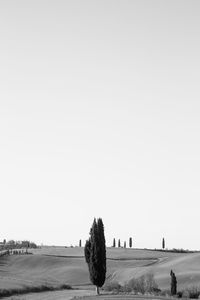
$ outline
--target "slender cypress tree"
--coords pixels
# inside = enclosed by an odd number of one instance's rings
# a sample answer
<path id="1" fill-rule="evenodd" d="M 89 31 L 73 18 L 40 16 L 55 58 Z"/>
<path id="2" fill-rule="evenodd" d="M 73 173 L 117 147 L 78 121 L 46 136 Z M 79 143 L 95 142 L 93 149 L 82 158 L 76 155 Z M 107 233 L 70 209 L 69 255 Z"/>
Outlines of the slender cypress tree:
<path id="1" fill-rule="evenodd" d="M 113 247 L 116 247 L 116 242 L 114 237 L 113 242 Z"/>
<path id="2" fill-rule="evenodd" d="M 130 236 L 129 241 L 129 247 L 132 248 L 132 238 Z"/>
<path id="3" fill-rule="evenodd" d="M 165 249 L 165 239 L 163 237 L 162 242 L 162 249 Z"/>
<path id="4" fill-rule="evenodd" d="M 118 247 L 120 248 L 121 247 L 121 243 L 119 238 L 118 243 Z"/>
<path id="5" fill-rule="evenodd" d="M 104 232 L 104 227 L 103 222 L 101 218 L 100 217 L 97 221 L 98 231 L 100 239 L 100 247 L 99 264 L 99 278 L 98 280 L 100 288 L 104 284 L 106 277 L 106 244 Z"/>
<path id="6" fill-rule="evenodd" d="M 172 296 L 177 294 L 177 280 L 174 272 L 171 270 L 170 274 L 171 278 L 171 294 Z"/>
<path id="7" fill-rule="evenodd" d="M 124 241 L 124 248 L 126 248 L 126 241 Z"/>
<path id="8" fill-rule="evenodd" d="M 82 242 L 80 238 L 79 243 L 79 247 L 82 247 Z"/>
<path id="9" fill-rule="evenodd" d="M 89 265 L 90 261 L 90 255 L 91 243 L 90 238 L 88 241 L 87 239 L 84 249 L 85 259 L 87 264 Z"/>
<path id="10" fill-rule="evenodd" d="M 86 242 L 84 250 L 85 255 L 85 259 L 88 265 L 89 272 L 91 281 L 96 287 L 97 294 L 99 294 L 99 287 L 102 287 L 105 281 L 106 275 L 106 248 L 104 232 L 104 228 L 103 224 L 102 219 L 99 218 L 98 220 L 94 219 L 94 221 L 90 231 L 90 238 Z"/>

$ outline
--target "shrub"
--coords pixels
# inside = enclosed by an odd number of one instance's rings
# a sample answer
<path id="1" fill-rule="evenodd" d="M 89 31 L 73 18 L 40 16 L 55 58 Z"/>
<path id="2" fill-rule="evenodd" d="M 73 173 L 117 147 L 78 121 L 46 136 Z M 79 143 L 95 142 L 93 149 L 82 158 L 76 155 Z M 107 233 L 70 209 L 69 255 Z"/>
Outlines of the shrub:
<path id="1" fill-rule="evenodd" d="M 136 293 L 140 293 L 144 294 L 145 292 L 145 278 L 146 277 L 142 276 L 138 278 L 132 278 L 127 284 L 128 289 L 130 289 L 130 290 L 135 292 Z"/>
<path id="2" fill-rule="evenodd" d="M 198 299 L 200 294 L 200 289 L 196 287 L 191 287 L 189 290 L 189 292 L 190 298 L 194 299 Z"/>
<path id="3" fill-rule="evenodd" d="M 132 291 L 132 290 L 131 286 L 127 283 L 123 286 L 122 287 L 122 292 L 129 293 L 133 292 Z"/>
<path id="4" fill-rule="evenodd" d="M 133 292 L 137 294 L 138 293 L 144 294 L 145 293 L 152 293 L 156 294 L 161 292 L 161 291 L 158 287 L 157 283 L 155 281 L 154 276 L 152 273 L 148 273 L 148 274 L 140 276 L 139 278 L 133 278 L 125 284 L 122 286 L 117 282 L 116 281 L 110 282 L 105 284 L 104 289 L 104 290 L 108 291 L 119 292 L 124 292 L 129 293 Z"/>
<path id="5" fill-rule="evenodd" d="M 155 281 L 154 276 L 152 273 L 148 273 L 148 274 L 140 276 L 139 278 L 133 278 L 127 283 L 125 287 L 126 291 L 133 291 L 136 293 L 143 293 L 141 294 L 148 293 L 157 293 L 161 291 L 158 287 L 157 283 Z"/>
<path id="6" fill-rule="evenodd" d="M 137 278 L 133 278 L 122 286 L 116 281 L 106 282 L 103 288 L 104 288 L 105 291 L 111 291 L 115 293 L 123 292 L 125 293 L 129 293 L 134 292 L 135 294 L 139 293 L 143 294 L 148 293 L 158 294 L 161 295 L 161 291 L 158 287 L 157 283 L 155 281 L 154 276 L 152 273 L 148 273 Z M 167 292 L 163 294 L 164 295 L 166 295 Z"/>
<path id="7" fill-rule="evenodd" d="M 182 298 L 183 294 L 183 292 L 182 291 L 178 291 L 177 293 L 177 297 L 180 298 Z"/>
<path id="8" fill-rule="evenodd" d="M 122 291 L 122 286 L 116 281 L 112 281 L 114 282 L 108 282 L 104 285 L 103 289 L 106 291 L 109 291 L 118 292 Z"/>
<path id="9" fill-rule="evenodd" d="M 151 292 L 149 293 L 159 291 L 161 290 L 158 289 L 158 285 L 155 281 L 154 276 L 152 273 L 148 273 L 147 275 L 146 273 L 145 280 L 145 291 L 147 292 Z"/>
<path id="10" fill-rule="evenodd" d="M 182 293 L 182 298 L 189 298 L 189 292 L 186 290 L 185 289 Z"/>
<path id="11" fill-rule="evenodd" d="M 182 291 L 182 296 L 183 298 L 198 299 L 200 295 L 200 288 L 198 287 L 192 286 Z"/>

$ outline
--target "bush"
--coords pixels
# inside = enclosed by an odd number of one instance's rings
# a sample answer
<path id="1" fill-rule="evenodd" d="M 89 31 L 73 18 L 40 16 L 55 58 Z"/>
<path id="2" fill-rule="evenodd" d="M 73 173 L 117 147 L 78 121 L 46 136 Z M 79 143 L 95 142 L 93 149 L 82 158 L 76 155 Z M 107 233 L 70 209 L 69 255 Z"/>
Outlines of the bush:
<path id="1" fill-rule="evenodd" d="M 148 273 L 147 275 L 146 273 L 145 280 L 145 288 L 146 292 L 151 292 L 149 293 L 153 292 L 160 291 L 158 288 L 158 284 L 155 282 L 154 275 L 152 273 Z"/>
<path id="2" fill-rule="evenodd" d="M 148 274 L 142 276 L 138 278 L 132 278 L 126 285 L 126 290 L 129 291 L 133 291 L 136 293 L 143 293 L 141 294 L 148 293 L 157 293 L 161 291 L 158 287 L 157 283 L 155 281 L 154 276 L 152 273 L 148 273 Z"/>
<path id="3" fill-rule="evenodd" d="M 199 299 L 200 295 L 200 287 L 192 286 L 190 287 L 189 287 L 181 291 L 177 292 L 177 296 L 178 298 L 195 299 Z"/>
<path id="4" fill-rule="evenodd" d="M 126 284 L 126 288 L 130 291 L 134 291 L 136 293 L 140 293 L 144 294 L 145 292 L 145 278 L 146 277 L 142 276 L 138 278 L 133 278 Z"/>
<path id="5" fill-rule="evenodd" d="M 194 299 L 198 299 L 200 294 L 200 289 L 196 287 L 191 287 L 189 290 L 189 294 L 190 298 Z"/>
<path id="6" fill-rule="evenodd" d="M 185 291 L 182 291 L 182 298 L 189 298 L 190 296 L 188 291 L 187 290 L 183 290 Z"/>
<path id="7" fill-rule="evenodd" d="M 183 292 L 182 291 L 178 291 L 177 293 L 177 297 L 180 298 L 182 298 L 183 294 Z"/>
<path id="8" fill-rule="evenodd" d="M 191 287 L 190 287 L 186 289 L 183 291 L 182 292 L 182 296 L 183 298 L 198 299 L 200 294 L 200 288 L 198 287 L 193 286 Z"/>
<path id="9" fill-rule="evenodd" d="M 128 282 L 124 285 L 122 286 L 117 282 L 115 281 L 107 283 L 106 284 L 103 288 L 107 291 L 120 292 L 124 292 L 128 293 L 133 292 L 137 294 L 138 293 L 144 294 L 145 293 L 158 293 L 162 291 L 158 288 L 157 282 L 156 284 L 154 277 L 155 276 L 151 273 L 148 273 L 148 274 L 140 276 L 139 278 L 133 278 Z"/>
<path id="10" fill-rule="evenodd" d="M 122 291 L 122 286 L 116 281 L 112 281 L 114 282 L 107 282 L 103 287 L 104 290 L 106 291 L 110 291 L 117 292 L 117 293 Z"/>

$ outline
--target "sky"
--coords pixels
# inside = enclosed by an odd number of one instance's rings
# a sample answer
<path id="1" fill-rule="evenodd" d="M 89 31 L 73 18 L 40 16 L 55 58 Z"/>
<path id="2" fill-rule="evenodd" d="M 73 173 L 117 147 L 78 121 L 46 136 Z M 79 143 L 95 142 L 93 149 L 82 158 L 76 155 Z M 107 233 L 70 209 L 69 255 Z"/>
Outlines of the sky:
<path id="1" fill-rule="evenodd" d="M 28 239 L 39 244 L 58 245 L 78 245 L 79 239 L 84 242 L 88 237 L 94 217 L 103 219 L 107 244 L 111 245 L 114 238 L 128 241 L 129 236 L 133 238 L 133 248 L 160 248 L 163 236 L 167 248 L 200 249 L 199 229 L 200 169 L 200 54 L 200 2 L 196 0 L 100 0 L 65 0 L 0 0 L 0 200 L 1 206 L 0 229 L 0 240 L 7 239 L 21 240 Z"/>

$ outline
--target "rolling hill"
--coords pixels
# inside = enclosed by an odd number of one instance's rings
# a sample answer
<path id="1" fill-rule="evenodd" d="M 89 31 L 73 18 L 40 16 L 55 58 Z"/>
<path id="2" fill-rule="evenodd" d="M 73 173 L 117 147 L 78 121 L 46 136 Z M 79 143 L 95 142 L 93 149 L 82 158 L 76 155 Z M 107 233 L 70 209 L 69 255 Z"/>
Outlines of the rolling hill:
<path id="1" fill-rule="evenodd" d="M 13 255 L 0 257 L 0 289 L 20 288 L 28 286 L 38 286 L 42 284 L 50 284 L 56 286 L 60 284 L 66 283 L 76 287 L 91 288 L 87 266 L 84 259 L 83 248 L 75 247 L 76 248 L 53 247 L 44 247 L 40 249 L 33 250 L 33 255 Z M 117 281 L 122 284 L 132 278 L 151 272 L 155 275 L 155 278 L 160 288 L 165 289 L 169 289 L 170 279 L 169 273 L 172 268 L 175 273 L 178 281 L 178 289 L 191 285 L 198 285 L 200 281 L 200 253 L 172 253 L 160 251 L 146 250 L 107 248 L 107 281 Z"/>

